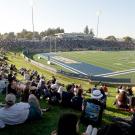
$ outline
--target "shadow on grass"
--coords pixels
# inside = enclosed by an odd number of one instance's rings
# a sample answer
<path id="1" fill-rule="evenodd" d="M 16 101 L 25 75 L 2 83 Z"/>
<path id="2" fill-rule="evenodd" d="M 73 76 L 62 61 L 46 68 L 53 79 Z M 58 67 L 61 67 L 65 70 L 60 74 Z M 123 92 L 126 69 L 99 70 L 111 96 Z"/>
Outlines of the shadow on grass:
<path id="1" fill-rule="evenodd" d="M 114 116 L 111 114 L 105 114 L 102 120 L 102 125 L 106 125 L 111 124 L 116 122 L 118 122 L 113 119 L 115 118 L 126 118 L 124 117 Z M 130 116 L 129 115 L 129 117 L 130 117 Z"/>
<path id="2" fill-rule="evenodd" d="M 107 107 L 106 110 L 109 111 L 116 113 L 122 114 L 124 115 L 133 114 L 125 110 L 123 110 L 116 108 L 111 107 Z"/>

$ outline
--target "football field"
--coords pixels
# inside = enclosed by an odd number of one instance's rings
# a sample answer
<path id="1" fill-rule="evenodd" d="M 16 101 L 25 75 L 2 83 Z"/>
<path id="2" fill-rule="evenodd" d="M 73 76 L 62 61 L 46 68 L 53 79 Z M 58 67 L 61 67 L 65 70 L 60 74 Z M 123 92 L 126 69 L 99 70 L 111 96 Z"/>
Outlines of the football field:
<path id="1" fill-rule="evenodd" d="M 61 68 L 68 68 L 76 72 L 88 75 L 102 76 L 105 77 L 113 77 L 117 78 L 121 77 L 124 78 L 131 78 L 135 80 L 134 78 L 135 74 L 135 52 L 133 51 L 77 51 L 73 52 L 59 52 L 57 53 L 39 54 L 47 57 L 49 55 L 51 59 L 51 61 L 59 65 L 63 67 Z"/>

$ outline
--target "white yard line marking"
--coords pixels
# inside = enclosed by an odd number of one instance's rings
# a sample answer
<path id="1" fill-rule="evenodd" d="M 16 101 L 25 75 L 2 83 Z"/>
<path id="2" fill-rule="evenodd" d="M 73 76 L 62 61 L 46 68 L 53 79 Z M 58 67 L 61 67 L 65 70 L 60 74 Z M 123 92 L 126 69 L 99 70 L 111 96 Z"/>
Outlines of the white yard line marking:
<path id="1" fill-rule="evenodd" d="M 96 75 L 94 76 L 102 76 L 111 75 L 121 73 L 125 72 L 123 73 L 127 72 L 132 71 L 134 71 L 135 69 L 131 69 L 127 70 L 119 71 L 108 73 Z"/>
<path id="2" fill-rule="evenodd" d="M 86 75 L 87 75 L 87 74 L 76 69 L 66 65 L 57 61 L 53 59 L 51 59 L 51 62 L 56 63 L 56 64 L 61 66 L 75 73 L 80 73 Z"/>
<path id="3" fill-rule="evenodd" d="M 113 76 L 122 75 L 135 72 L 135 70 L 133 71 L 125 72 L 114 74 L 103 76 L 104 77 L 109 77 Z"/>

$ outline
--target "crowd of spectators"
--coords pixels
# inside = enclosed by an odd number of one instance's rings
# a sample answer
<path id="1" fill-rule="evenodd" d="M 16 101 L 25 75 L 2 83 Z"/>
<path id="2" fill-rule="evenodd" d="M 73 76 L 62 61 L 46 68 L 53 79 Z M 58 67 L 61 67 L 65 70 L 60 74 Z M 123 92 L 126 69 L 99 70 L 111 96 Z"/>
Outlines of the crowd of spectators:
<path id="1" fill-rule="evenodd" d="M 46 52 L 50 50 L 50 43 L 51 45 L 51 51 L 55 51 L 56 48 L 57 50 L 58 51 L 63 51 L 82 50 L 130 50 L 134 49 L 134 44 L 132 43 L 127 43 L 123 41 L 111 41 L 100 39 L 93 38 L 88 40 L 84 39 L 71 39 L 61 38 L 63 39 L 57 38 L 51 38 L 51 42 L 50 39 L 49 37 L 49 39 L 41 40 L 16 40 L 11 40 L 3 39 L 5 40 L 0 40 L 0 47 L 6 48 L 5 49 L 5 50 L 18 49 L 26 49 L 33 52 Z"/>
<path id="2" fill-rule="evenodd" d="M 74 83 L 64 86 L 54 75 L 49 81 L 45 76 L 38 73 L 39 72 L 34 70 L 23 68 L 17 69 L 15 65 L 10 65 L 4 60 L 0 60 L 0 93 L 5 94 L 5 104 L 1 104 L 2 108 L 0 108 L 0 128 L 4 128 L 7 125 L 15 125 L 27 122 L 28 121 L 37 120 L 42 118 L 43 112 L 46 112 L 49 108 L 43 109 L 40 106 L 40 100 L 46 101 L 53 106 L 54 105 L 61 105 L 65 107 L 70 107 L 77 110 L 81 112 L 80 122 L 88 126 L 86 132 L 82 135 L 108 135 L 114 128 L 118 129 L 118 125 L 110 125 L 110 128 L 106 127 L 99 130 L 95 127 L 100 126 L 102 121 L 102 116 L 106 107 L 106 103 L 110 94 L 107 85 L 103 84 L 99 86 L 96 85 L 88 91 L 91 96 L 87 98 L 84 95 L 84 91 L 81 85 L 75 84 Z M 51 134 L 53 135 L 78 135 L 77 127 L 78 123 L 78 117 L 74 114 L 64 114 L 59 121 L 58 127 L 56 131 Z M 118 108 L 131 109 L 134 111 L 134 101 L 132 89 L 130 87 L 126 88 L 122 86 L 118 89 L 118 93 L 115 103 Z M 134 119 L 134 115 L 129 128 L 129 132 L 134 132 L 133 128 L 135 125 Z M 21 76 L 24 77 L 24 82 L 17 80 L 17 74 L 23 75 Z M 17 103 L 15 102 L 17 98 Z"/>

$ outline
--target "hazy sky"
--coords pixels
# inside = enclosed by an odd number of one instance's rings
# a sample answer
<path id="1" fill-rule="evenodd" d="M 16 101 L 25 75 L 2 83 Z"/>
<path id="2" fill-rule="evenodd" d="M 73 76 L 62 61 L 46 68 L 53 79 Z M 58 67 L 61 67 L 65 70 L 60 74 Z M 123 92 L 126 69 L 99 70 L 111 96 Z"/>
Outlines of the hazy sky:
<path id="1" fill-rule="evenodd" d="M 88 24 L 89 28 L 93 28 L 94 32 L 96 33 L 97 18 L 96 13 L 99 10 L 103 11 L 102 12 L 100 16 L 99 23 L 99 36 L 101 37 L 105 37 L 109 35 L 113 35 L 119 37 L 127 36 L 128 35 L 135 38 L 135 0 L 35 0 L 34 9 L 34 14 L 35 30 L 37 31 L 41 31 L 46 29 L 49 27 L 57 27 L 59 26 L 65 29 L 65 32 L 83 32 L 84 27 Z M 20 31 L 24 28 L 32 31 L 31 18 L 31 11 L 30 0 L 0 0 L 0 32 L 2 33 L 12 31 L 16 32 Z"/>

